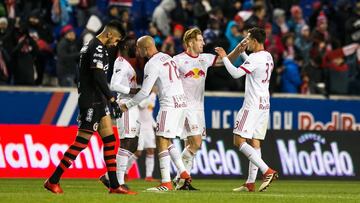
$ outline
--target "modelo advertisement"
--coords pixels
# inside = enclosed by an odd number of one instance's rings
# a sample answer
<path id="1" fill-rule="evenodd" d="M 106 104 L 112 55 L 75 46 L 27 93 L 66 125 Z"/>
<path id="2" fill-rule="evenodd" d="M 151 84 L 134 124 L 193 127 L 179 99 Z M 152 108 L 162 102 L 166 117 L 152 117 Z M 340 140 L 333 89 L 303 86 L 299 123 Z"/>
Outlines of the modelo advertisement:
<path id="1" fill-rule="evenodd" d="M 360 98 L 342 97 L 332 97 L 332 99 L 325 99 L 319 96 L 302 96 L 276 95 L 271 98 L 271 111 L 268 129 L 279 130 L 304 130 L 327 131 L 360 131 Z M 76 125 L 76 119 L 78 112 L 77 103 L 78 95 L 76 89 L 63 90 L 57 89 L 44 88 L 39 91 L 30 91 L 0 90 L 0 124 L 41 124 L 61 126 L 67 126 Z M 205 112 L 207 129 L 230 129 L 233 127 L 234 119 L 243 102 L 243 97 L 241 94 L 229 93 L 219 93 L 207 92 L 205 95 Z"/>
<path id="2" fill-rule="evenodd" d="M 332 132 L 316 131 L 298 131 L 268 130 L 266 139 L 262 144 L 262 156 L 265 162 L 271 167 L 278 171 L 281 179 L 337 179 L 360 180 L 360 149 L 357 144 L 360 142 L 360 132 L 348 132 L 336 131 Z M 191 173 L 194 178 L 247 178 L 249 161 L 237 148 L 233 147 L 233 134 L 231 129 L 223 130 L 207 129 L 207 139 L 203 141 L 202 149 L 197 152 Z M 178 140 L 174 140 L 177 147 L 183 149 L 182 143 Z M 172 163 L 172 174 L 175 175 L 176 171 L 175 167 Z M 140 171 L 144 171 L 142 164 L 139 164 Z M 258 175 L 261 179 L 260 171 Z"/>

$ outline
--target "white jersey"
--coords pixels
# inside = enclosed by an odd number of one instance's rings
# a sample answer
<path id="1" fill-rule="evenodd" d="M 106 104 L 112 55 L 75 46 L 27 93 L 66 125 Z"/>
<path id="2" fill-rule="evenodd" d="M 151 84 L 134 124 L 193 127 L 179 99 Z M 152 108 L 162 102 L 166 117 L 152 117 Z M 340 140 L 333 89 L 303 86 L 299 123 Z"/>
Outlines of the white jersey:
<path id="1" fill-rule="evenodd" d="M 250 54 L 246 60 L 240 67 L 247 73 L 246 77 L 245 92 L 243 107 L 248 109 L 269 110 L 270 108 L 269 87 L 269 83 L 272 71 L 274 66 L 273 59 L 270 53 L 266 51 L 261 51 L 254 53 Z"/>
<path id="2" fill-rule="evenodd" d="M 118 93 L 118 101 L 123 100 L 127 101 L 130 97 L 129 92 L 130 92 L 130 88 L 136 88 L 137 86 L 136 77 L 136 73 L 134 69 L 128 61 L 124 58 L 120 56 L 115 60 L 114 65 L 113 73 L 110 84 L 110 89 Z"/>
<path id="3" fill-rule="evenodd" d="M 175 63 L 177 63 L 180 74 L 180 78 L 182 82 L 185 94 L 189 100 L 188 104 L 190 108 L 198 110 L 204 110 L 204 101 L 205 81 L 207 73 L 208 68 L 214 64 L 216 60 L 217 56 L 212 54 L 203 53 L 196 57 L 190 55 L 184 52 L 174 56 Z"/>
<path id="4" fill-rule="evenodd" d="M 145 66 L 144 71 L 144 78 L 141 90 L 133 98 L 133 99 L 126 103 L 127 108 L 138 104 L 149 95 L 154 85 L 158 87 L 159 92 L 158 95 L 161 109 L 166 107 L 175 108 L 182 108 L 187 107 L 186 97 L 184 94 L 183 88 L 179 75 L 176 64 L 172 57 L 167 54 L 160 52 L 158 52 L 149 59 Z"/>

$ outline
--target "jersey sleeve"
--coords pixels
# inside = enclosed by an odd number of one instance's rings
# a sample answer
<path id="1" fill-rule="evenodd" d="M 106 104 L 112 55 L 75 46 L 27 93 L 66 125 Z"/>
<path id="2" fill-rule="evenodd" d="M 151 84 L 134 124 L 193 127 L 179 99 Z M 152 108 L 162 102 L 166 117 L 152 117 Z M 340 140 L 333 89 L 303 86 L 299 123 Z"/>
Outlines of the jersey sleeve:
<path id="1" fill-rule="evenodd" d="M 96 68 L 104 70 L 105 67 L 104 62 L 104 57 L 105 51 L 103 46 L 101 45 L 97 45 L 91 49 L 92 53 L 90 53 L 92 57 L 91 61 L 90 62 L 90 68 Z"/>
<path id="2" fill-rule="evenodd" d="M 207 66 L 208 67 L 214 66 L 216 62 L 217 58 L 217 55 L 204 53 L 205 54 L 202 54 L 204 59 L 205 59 Z"/>
<path id="3" fill-rule="evenodd" d="M 157 64 L 148 64 L 150 63 L 146 64 L 144 71 L 144 78 L 141 90 L 130 100 L 126 103 L 127 108 L 131 108 L 133 106 L 137 105 L 144 99 L 149 95 L 155 83 L 159 76 L 159 70 Z"/>
<path id="4" fill-rule="evenodd" d="M 254 55 L 250 55 L 240 67 L 243 70 L 248 74 L 249 74 L 255 70 L 257 66 L 256 65 L 256 61 L 254 57 L 252 56 Z"/>
<path id="5" fill-rule="evenodd" d="M 128 86 L 122 85 L 121 82 L 125 79 L 127 79 L 128 71 L 128 67 L 125 66 L 129 64 L 127 64 L 117 59 L 114 64 L 113 74 L 111 80 L 110 84 L 110 88 L 113 92 L 114 91 L 125 94 L 129 94 L 130 90 L 130 87 Z"/>

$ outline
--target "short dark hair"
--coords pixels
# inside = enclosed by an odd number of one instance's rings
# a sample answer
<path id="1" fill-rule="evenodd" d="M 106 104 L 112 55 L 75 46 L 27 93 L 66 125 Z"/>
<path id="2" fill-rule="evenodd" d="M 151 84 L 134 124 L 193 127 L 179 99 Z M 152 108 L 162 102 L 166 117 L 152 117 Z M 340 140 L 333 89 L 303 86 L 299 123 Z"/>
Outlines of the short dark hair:
<path id="1" fill-rule="evenodd" d="M 254 6 L 253 5 L 252 10 L 255 14 L 256 13 L 262 10 L 262 9 L 266 9 L 265 8 L 263 5 L 259 4 Z"/>
<path id="2" fill-rule="evenodd" d="M 116 20 L 112 20 L 108 23 L 107 23 L 106 27 L 111 28 L 117 30 L 121 35 L 123 40 L 126 36 L 126 31 L 122 25 L 120 21 Z"/>
<path id="3" fill-rule="evenodd" d="M 255 27 L 248 30 L 248 31 L 250 34 L 250 38 L 251 38 L 255 39 L 258 43 L 263 44 L 264 44 L 266 38 L 266 34 L 264 29 L 257 27 Z"/>

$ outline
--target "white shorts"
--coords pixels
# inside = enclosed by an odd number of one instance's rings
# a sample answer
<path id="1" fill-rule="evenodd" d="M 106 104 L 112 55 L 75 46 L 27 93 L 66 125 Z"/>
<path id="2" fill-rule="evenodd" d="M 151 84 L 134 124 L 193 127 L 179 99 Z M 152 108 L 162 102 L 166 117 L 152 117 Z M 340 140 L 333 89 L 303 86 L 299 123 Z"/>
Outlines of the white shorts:
<path id="1" fill-rule="evenodd" d="M 152 148 L 156 148 L 156 144 L 155 135 L 154 129 L 152 127 L 152 123 L 150 123 L 150 126 L 146 126 L 146 122 L 144 127 L 142 122 L 141 124 L 138 143 L 138 146 L 137 150 L 141 151 L 145 149 Z"/>
<path id="2" fill-rule="evenodd" d="M 118 131 L 119 135 L 119 139 L 132 138 L 138 136 L 140 128 L 140 124 L 138 120 L 139 118 L 139 111 L 138 106 L 134 106 L 127 111 L 123 113 L 122 117 L 116 120 L 117 124 Z"/>
<path id="3" fill-rule="evenodd" d="M 193 114 L 196 116 L 198 123 L 199 128 L 202 136 L 202 139 L 205 139 L 206 137 L 206 132 L 205 115 L 204 110 L 190 110 L 191 114 Z M 194 136 L 192 135 L 191 135 L 189 129 L 189 125 L 187 125 L 187 120 L 181 131 L 179 131 L 178 136 L 181 139 L 185 140 L 190 136 Z"/>
<path id="4" fill-rule="evenodd" d="M 238 112 L 234 127 L 233 133 L 239 135 L 244 138 L 251 139 L 255 139 L 264 140 L 265 138 L 266 133 L 268 125 L 269 117 L 269 111 L 265 110 L 249 109 L 245 109 L 243 108 Z"/>
<path id="5" fill-rule="evenodd" d="M 196 116 L 187 108 L 160 108 L 156 120 L 157 127 L 156 128 L 156 136 L 161 136 L 167 138 L 175 138 L 183 128 L 185 124 L 185 120 L 187 120 L 187 125 L 190 127 L 186 130 L 188 130 L 189 135 L 200 135 L 202 131 L 199 127 L 199 125 Z"/>

